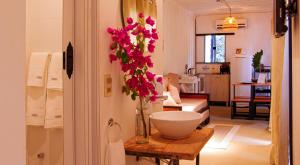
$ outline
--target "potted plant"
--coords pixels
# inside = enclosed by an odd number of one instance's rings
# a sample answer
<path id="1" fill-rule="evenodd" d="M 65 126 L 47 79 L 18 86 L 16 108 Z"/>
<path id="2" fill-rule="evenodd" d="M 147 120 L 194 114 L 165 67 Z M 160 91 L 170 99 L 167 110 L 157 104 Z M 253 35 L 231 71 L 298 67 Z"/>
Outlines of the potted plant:
<path id="1" fill-rule="evenodd" d="M 261 64 L 261 59 L 263 55 L 263 50 L 259 50 L 261 51 L 257 52 L 253 55 L 252 62 L 253 71 L 252 74 L 252 82 L 257 82 L 256 73 L 257 72 L 261 72 L 261 71 L 263 68 L 263 64 Z"/>
<path id="2" fill-rule="evenodd" d="M 132 100 L 139 98 L 139 103 L 137 109 L 137 120 L 136 125 L 137 143 L 147 143 L 149 139 L 148 127 L 146 119 L 145 112 L 148 107 L 149 102 L 156 100 L 158 93 L 155 88 L 156 82 L 162 83 L 162 77 L 156 77 L 156 75 L 148 70 L 153 67 L 153 63 L 151 59 L 151 53 L 153 53 L 155 48 L 155 43 L 158 38 L 157 30 L 154 28 L 155 22 L 151 17 L 145 18 L 143 13 L 139 13 L 137 22 L 134 22 L 132 18 L 127 18 L 127 23 L 128 25 L 120 29 L 108 28 L 107 31 L 111 36 L 112 42 L 110 47 L 111 51 L 109 58 L 111 63 L 115 61 L 119 61 L 121 68 L 124 73 L 124 84 L 122 92 L 126 94 L 126 95 L 130 95 Z"/>

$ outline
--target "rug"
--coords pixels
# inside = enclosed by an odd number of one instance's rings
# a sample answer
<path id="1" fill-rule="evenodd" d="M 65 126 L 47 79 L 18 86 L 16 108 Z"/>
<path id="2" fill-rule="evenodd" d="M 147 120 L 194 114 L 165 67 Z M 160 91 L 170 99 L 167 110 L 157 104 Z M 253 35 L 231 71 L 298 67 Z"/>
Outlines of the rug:
<path id="1" fill-rule="evenodd" d="M 217 149 L 227 149 L 229 146 L 232 140 L 238 131 L 240 127 L 239 125 L 220 124 L 219 124 L 212 124 L 206 127 L 210 128 L 214 128 L 214 134 L 207 144 L 206 143 L 206 147 Z"/>

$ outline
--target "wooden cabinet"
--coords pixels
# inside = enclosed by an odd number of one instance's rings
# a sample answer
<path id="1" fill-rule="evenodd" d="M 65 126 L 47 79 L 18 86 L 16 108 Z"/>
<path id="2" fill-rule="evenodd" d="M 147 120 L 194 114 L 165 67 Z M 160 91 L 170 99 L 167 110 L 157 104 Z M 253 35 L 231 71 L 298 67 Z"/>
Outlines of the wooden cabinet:
<path id="1" fill-rule="evenodd" d="M 229 102 L 230 100 L 230 75 L 228 74 L 224 75 L 214 74 L 209 74 L 202 76 L 203 78 L 203 84 L 204 90 L 205 92 L 210 94 L 210 101 L 223 102 Z"/>

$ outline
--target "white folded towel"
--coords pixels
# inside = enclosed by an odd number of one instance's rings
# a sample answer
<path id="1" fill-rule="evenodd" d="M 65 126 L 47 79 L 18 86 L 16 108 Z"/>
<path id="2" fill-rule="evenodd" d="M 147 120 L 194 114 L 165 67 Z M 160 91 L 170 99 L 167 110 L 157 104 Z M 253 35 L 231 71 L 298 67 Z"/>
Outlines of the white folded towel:
<path id="1" fill-rule="evenodd" d="M 28 71 L 27 86 L 43 87 L 45 84 L 46 79 L 45 78 L 45 71 L 46 73 L 49 57 L 49 53 L 45 52 L 35 52 L 37 53 L 32 53 L 30 57 L 29 67 Z"/>
<path id="2" fill-rule="evenodd" d="M 45 128 L 63 128 L 63 92 L 61 91 L 48 89 L 47 92 L 46 110 L 45 123 Z"/>
<path id="3" fill-rule="evenodd" d="M 27 125 L 36 126 L 44 126 L 45 119 L 45 115 L 46 93 L 46 88 L 44 87 L 27 87 L 27 94 L 26 98 L 27 102 L 26 107 L 26 123 Z"/>
<path id="4" fill-rule="evenodd" d="M 107 150 L 106 161 L 106 165 L 126 165 L 125 154 L 124 144 L 122 140 L 120 140 L 116 142 L 110 142 L 108 145 Z"/>
<path id="5" fill-rule="evenodd" d="M 62 74 L 63 70 L 63 58 L 62 53 L 58 52 L 52 54 L 51 59 L 49 66 L 48 75 L 48 80 L 47 87 L 48 89 L 63 90 L 63 78 Z"/>

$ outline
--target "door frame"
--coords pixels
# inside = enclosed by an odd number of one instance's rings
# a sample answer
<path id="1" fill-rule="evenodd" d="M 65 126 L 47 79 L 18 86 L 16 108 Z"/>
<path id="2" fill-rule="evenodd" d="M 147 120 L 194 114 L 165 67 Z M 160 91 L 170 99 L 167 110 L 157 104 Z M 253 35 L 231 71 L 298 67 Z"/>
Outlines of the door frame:
<path id="1" fill-rule="evenodd" d="M 64 102 L 64 137 L 63 135 L 64 140 L 63 145 L 64 145 L 63 156 L 63 160 L 65 165 L 68 164 L 75 164 L 75 147 L 74 138 L 75 140 L 74 131 L 75 133 L 74 124 L 75 123 L 74 118 L 75 113 L 74 106 L 74 95 L 75 91 L 74 84 L 74 75 L 72 75 L 71 79 L 69 79 L 67 73 L 66 75 L 66 70 L 63 70 L 64 92 L 63 98 Z M 62 45 L 63 51 L 66 51 L 67 47 L 69 43 L 74 43 L 75 33 L 74 20 L 75 22 L 74 11 L 74 0 L 63 0 L 63 28 Z"/>
<path id="2" fill-rule="evenodd" d="M 101 165 L 100 138 L 100 94 L 99 92 L 100 82 L 99 72 L 100 68 L 99 63 L 99 36 L 99 32 L 98 28 L 99 18 L 98 12 L 99 6 L 99 0 L 84 0 L 78 1 L 74 0 L 74 16 L 75 20 L 74 29 L 75 27 L 74 44 L 74 87 L 74 141 L 75 151 L 74 158 L 75 162 L 74 165 Z M 70 163 L 65 164 L 69 165 Z"/>

